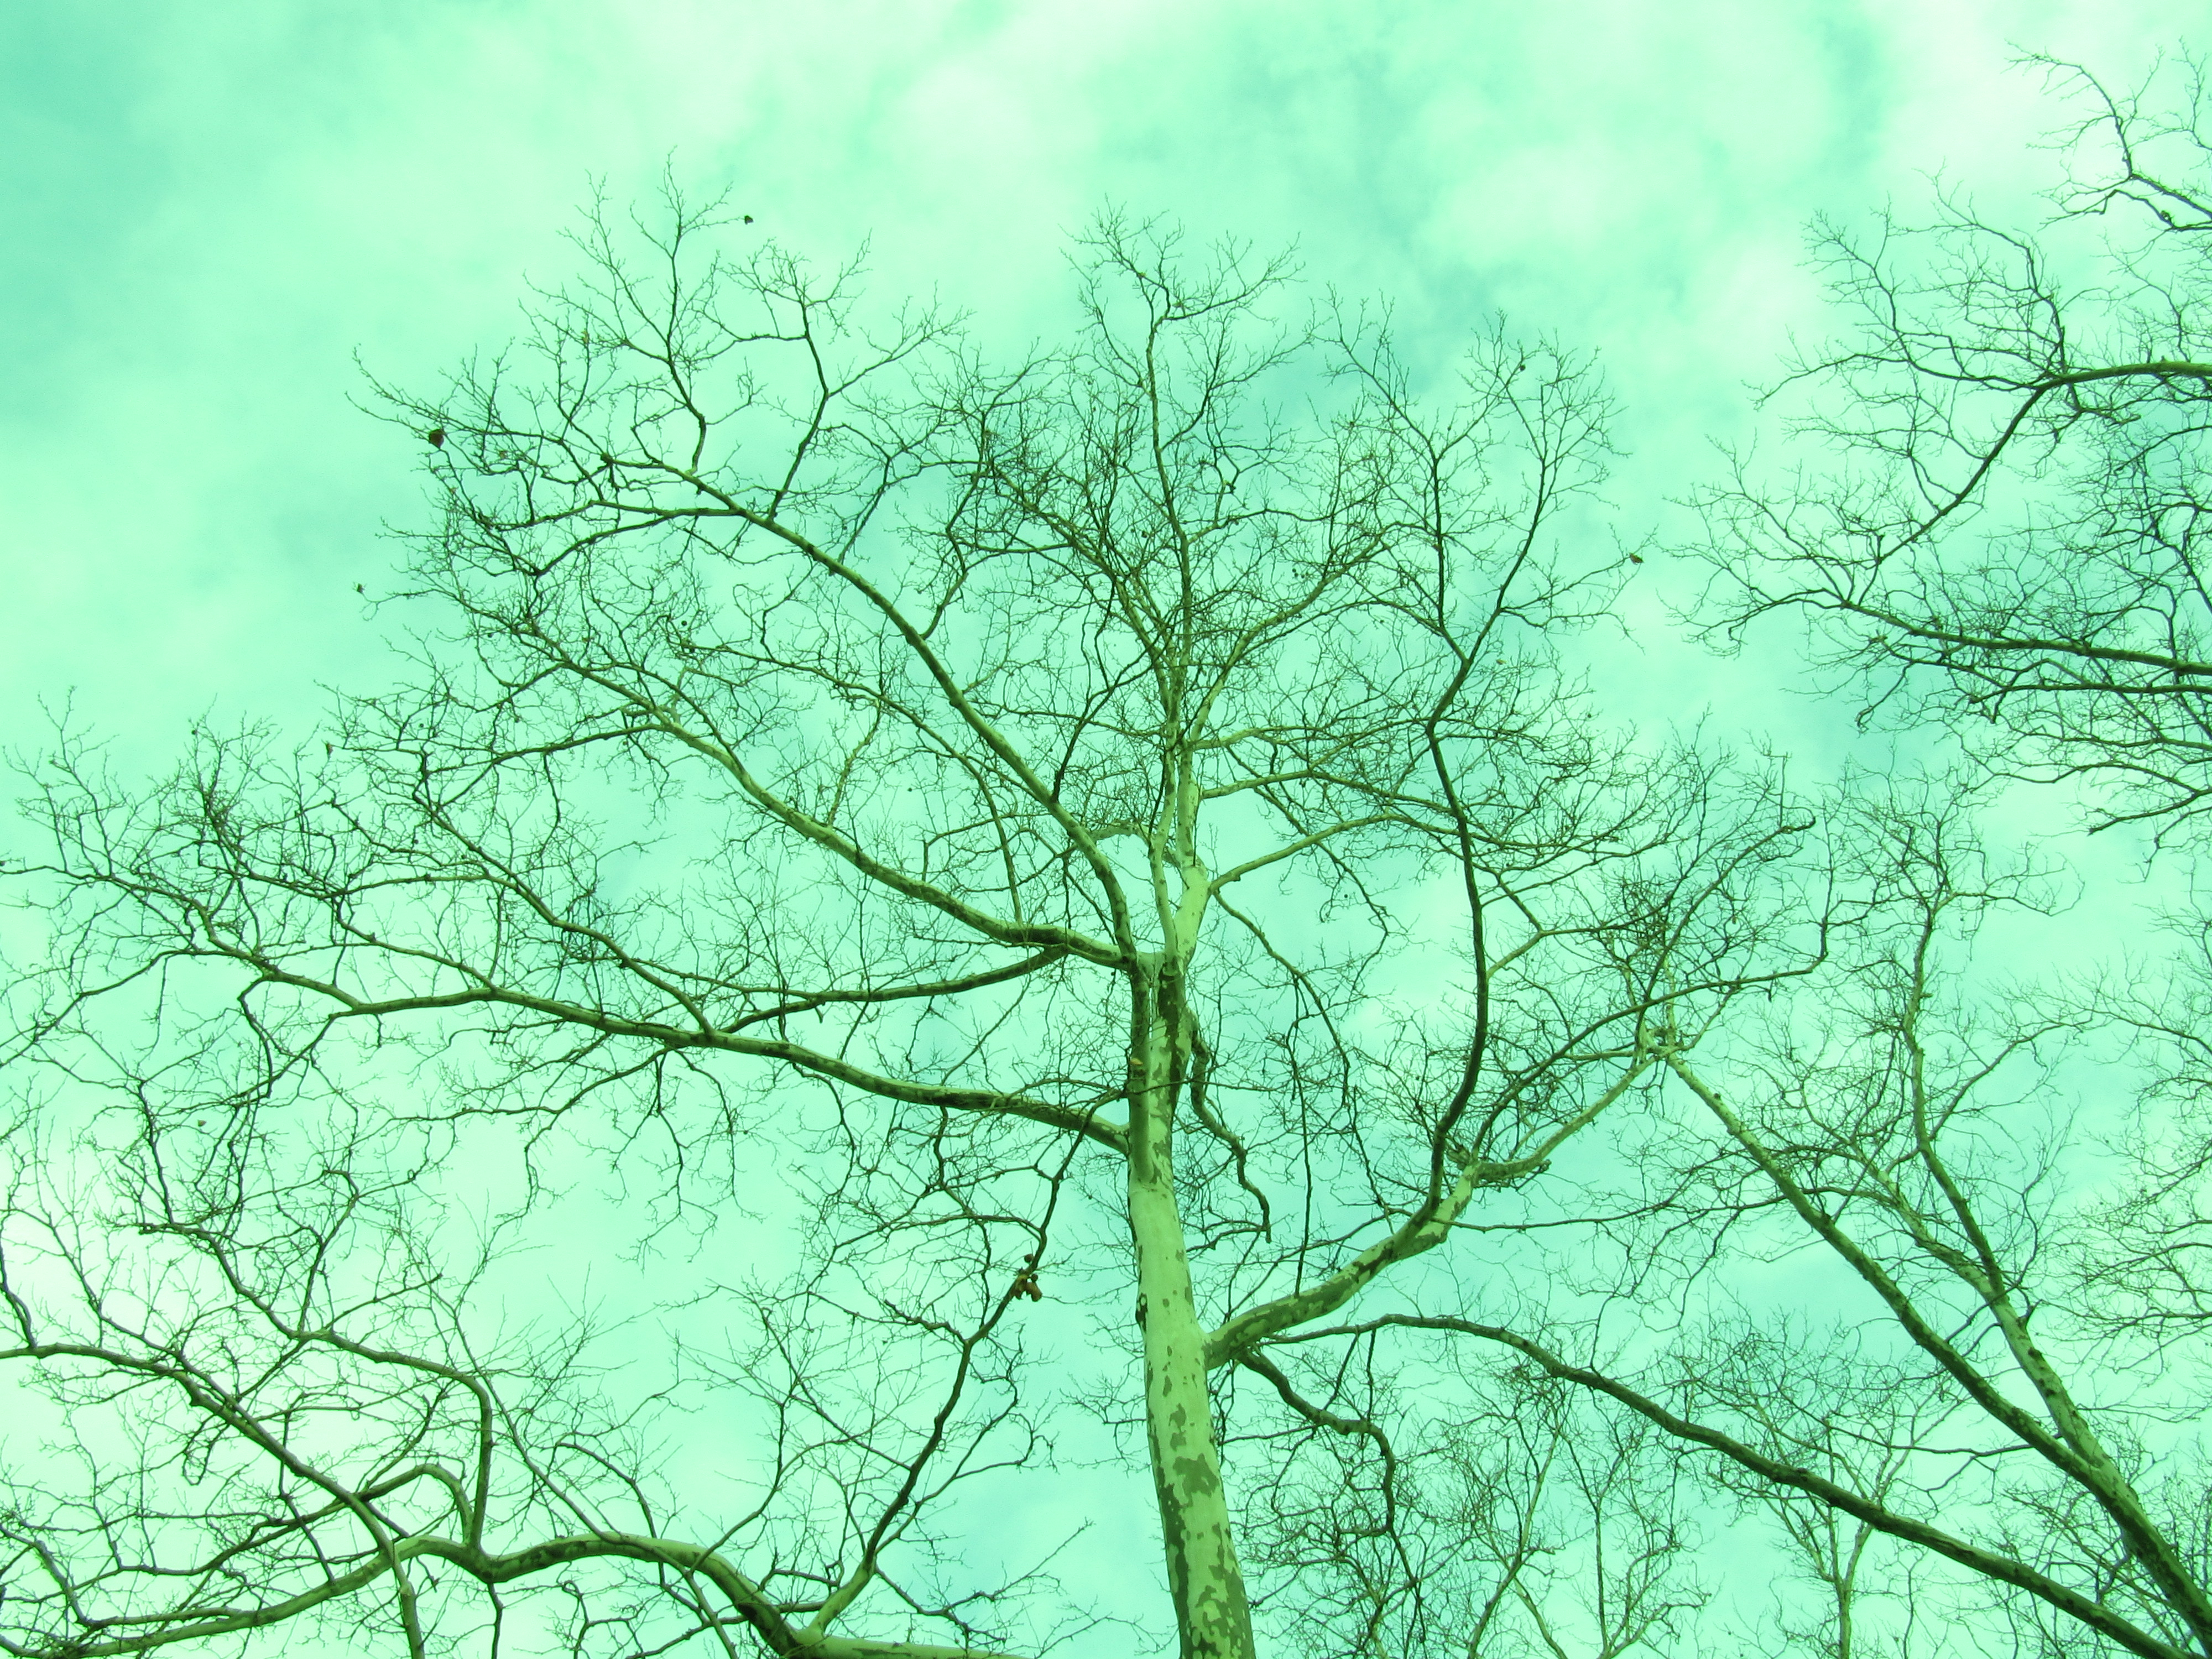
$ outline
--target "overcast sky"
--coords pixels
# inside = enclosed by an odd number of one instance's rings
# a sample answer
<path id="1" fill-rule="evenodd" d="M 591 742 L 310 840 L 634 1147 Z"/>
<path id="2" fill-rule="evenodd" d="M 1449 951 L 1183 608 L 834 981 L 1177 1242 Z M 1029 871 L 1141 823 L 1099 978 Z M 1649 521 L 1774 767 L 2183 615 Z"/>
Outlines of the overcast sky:
<path id="1" fill-rule="evenodd" d="M 599 175 L 618 200 L 646 190 L 666 157 L 684 180 L 728 185 L 763 229 L 830 261 L 870 237 L 878 292 L 939 291 L 1005 339 L 1051 333 L 1064 313 L 1066 234 L 1106 201 L 1273 246 L 1294 240 L 1315 279 L 1393 301 L 1416 360 L 1442 363 L 1491 313 L 1601 352 L 1624 402 L 1631 462 L 1613 494 L 1634 529 L 1707 465 L 1709 438 L 1744 432 L 1743 382 L 1770 375 L 1788 331 L 1822 326 L 1800 241 L 1808 216 L 1923 203 L 1935 170 L 1997 210 L 2027 210 L 2054 164 L 2031 143 L 2057 118 L 2036 76 L 2007 69 L 2016 49 L 2068 55 L 2125 82 L 2202 15 L 2202 0 L 1474 0 L 997 3 L 538 0 L 228 0 L 200 4 L 0 3 L 0 735 L 35 744 L 40 702 L 65 695 L 134 762 L 159 763 L 202 711 L 305 719 L 325 683 L 374 684 L 384 673 L 379 626 L 355 594 L 390 567 L 378 526 L 419 514 L 419 443 L 356 412 L 356 351 L 380 376 L 428 386 L 445 364 L 508 335 L 526 277 L 556 282 L 571 266 L 559 234 Z M 1631 600 L 1643 637 L 1612 664 L 1613 684 L 1647 676 L 1655 711 L 1746 700 L 1747 675 L 1670 641 L 1658 617 L 1674 573 L 1657 560 Z M 1787 745 L 1816 738 L 1831 714 L 1761 691 L 1757 709 Z"/>
<path id="2" fill-rule="evenodd" d="M 558 234 L 599 174 L 618 198 L 637 193 L 668 155 L 686 180 L 729 184 L 764 228 L 826 259 L 872 236 L 878 291 L 939 290 L 1012 338 L 1052 331 L 1062 313 L 1064 234 L 1106 200 L 1272 245 L 1295 240 L 1314 277 L 1393 301 L 1416 352 L 1440 363 L 1489 312 L 1602 351 L 1625 399 L 1635 460 L 1617 494 L 1632 522 L 1704 463 L 1705 437 L 1737 429 L 1743 380 L 1768 374 L 1787 328 L 1820 325 L 1799 244 L 1808 215 L 1920 200 L 1936 167 L 1990 202 L 2024 201 L 2051 165 L 2029 143 L 2052 118 L 2036 76 L 2007 70 L 2015 46 L 2070 54 L 2126 80 L 2197 10 L 2179 0 L 1876 0 L 1863 3 L 276 3 L 0 7 L 0 289 L 15 325 L 0 335 L 0 725 L 29 731 L 38 702 L 74 687 L 83 713 L 150 762 L 204 708 L 306 714 L 318 681 L 379 678 L 378 630 L 353 595 L 389 567 L 376 527 L 416 512 L 416 449 L 349 407 L 356 349 L 374 371 L 422 384 L 465 350 L 505 338 L 524 283 L 568 269 Z M 1667 707 L 1727 694 L 1727 680 L 1646 630 Z M 1645 612 L 1670 575 L 1646 572 Z"/>

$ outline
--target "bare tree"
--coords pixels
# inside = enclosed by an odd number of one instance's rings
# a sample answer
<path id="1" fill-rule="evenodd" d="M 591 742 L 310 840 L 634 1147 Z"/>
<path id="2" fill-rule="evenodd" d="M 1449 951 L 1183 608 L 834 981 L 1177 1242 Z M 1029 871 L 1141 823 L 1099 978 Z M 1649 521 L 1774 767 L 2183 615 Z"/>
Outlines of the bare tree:
<path id="1" fill-rule="evenodd" d="M 1972 936 L 1990 914 L 2055 902 L 2055 871 L 1998 867 L 1978 846 L 1957 787 L 1941 779 L 1863 795 L 1831 816 L 1837 876 L 1857 915 L 1799 998 L 1778 1000 L 1763 1030 L 1738 1019 L 1720 1033 L 1686 1033 L 1656 1020 L 1654 1040 L 1687 1113 L 1643 1118 L 1632 1180 L 1610 1207 L 1586 1191 L 1571 1251 L 1584 1265 L 1610 1254 L 1642 1319 L 1625 1340 L 1601 1322 L 1395 1314 L 1297 1334 L 1305 1342 L 1460 1337 L 1502 1346 L 1710 1455 L 1723 1486 L 1789 1504 L 1787 1528 L 1814 1550 L 1841 1615 L 1856 1592 L 1852 1560 L 1866 1532 L 1881 1534 L 1946 1566 L 1951 1577 L 1922 1576 L 1918 1593 L 2003 1620 L 2048 1652 L 2122 1651 L 2171 1659 L 2212 1646 L 2212 1564 L 2202 1518 L 2211 1498 L 2194 1437 L 2203 1411 L 2203 1369 L 2160 1370 L 2172 1335 L 2156 1322 L 2117 1318 L 2081 1244 L 2112 1191 L 2090 1149 L 2098 1100 L 2078 1110 L 2066 1060 L 2099 1027 L 2094 1011 L 2002 994 L 1966 965 Z M 1793 1267 L 1794 1302 L 1833 1313 L 1795 1332 L 1769 1308 L 1748 1336 L 1738 1315 L 1711 1317 L 1780 1262 Z M 1962 1639 L 1969 1650 L 1992 1632 L 1970 1621 Z"/>
<path id="2" fill-rule="evenodd" d="M 1318 1345 L 1328 1358 L 1316 1364 L 1292 1338 L 1244 1362 L 1293 1407 L 1293 1424 L 1261 1425 L 1273 1463 L 1245 1536 L 1264 1576 L 1302 1616 L 1280 1634 L 1286 1650 L 1325 1656 L 1419 1655 L 1449 1650 L 1483 1659 L 1525 1654 L 1614 1656 L 1665 1649 L 1707 1598 L 1695 1565 L 1697 1492 L 1667 1437 L 1633 1417 L 1605 1414 L 1576 1390 L 1520 1362 L 1468 1373 L 1467 1354 L 1446 1351 L 1440 1371 L 1372 1334 L 1346 1348 Z"/>
<path id="3" fill-rule="evenodd" d="M 1168 1599 L 1186 1656 L 1251 1655 L 1255 1599 L 1288 1624 L 1334 1620 L 1337 1651 L 1377 1651 L 1352 1600 L 1302 1590 L 1297 1553 L 1275 1550 L 1248 1589 L 1239 1506 L 1269 1501 L 1268 1447 L 1341 1437 L 1328 1392 L 1270 1355 L 1385 1289 L 1405 1316 L 1462 1306 L 1438 1248 L 1529 1188 L 1612 1107 L 1639 1099 L 1742 993 L 1819 958 L 1776 880 L 1807 822 L 1686 748 L 1633 747 L 1597 726 L 1560 666 L 1559 634 L 1606 612 L 1626 557 L 1572 515 L 1604 476 L 1607 402 L 1586 362 L 1492 333 L 1444 398 L 1422 397 L 1373 320 L 1339 309 L 1295 318 L 1285 270 L 1109 217 L 1079 247 L 1079 322 L 1066 348 L 1000 368 L 938 313 L 867 312 L 852 269 L 822 277 L 716 210 L 673 203 L 664 229 L 589 220 L 581 279 L 538 299 L 526 339 L 431 398 L 386 392 L 390 416 L 422 435 L 442 517 L 410 544 L 410 673 L 395 690 L 348 696 L 307 752 L 206 730 L 166 782 L 118 783 L 74 736 L 33 766 L 49 854 L 28 878 L 57 918 L 51 962 L 17 988 L 24 1127 L 9 1150 L 6 1360 L 59 1411 L 6 1478 L 0 1650 L 42 1656 L 137 1653 L 318 1621 L 420 1655 L 463 1640 L 625 1655 L 708 1645 L 851 1656 L 1042 1650 L 1087 1615 L 1055 1595 L 1048 1558 L 995 1564 L 975 1537 L 980 1507 L 1043 1480 L 1068 1385 L 1025 1350 L 1024 1324 L 1076 1303 L 1131 1354 L 1126 1408 L 1153 1476 Z M 518 1325 L 517 1251 L 575 1235 L 621 1240 L 643 1299 Z M 1587 1499 L 1669 1560 L 1663 1516 L 1562 1429 Z M 1682 1604 L 1641 1584 L 1596 1620 L 1611 1654 Z"/>
<path id="4" fill-rule="evenodd" d="M 1935 1441 L 1953 1409 L 1947 1389 L 1931 1385 L 1922 1367 L 1883 1362 L 1847 1322 L 1821 1322 L 1790 1314 L 1714 1325 L 1703 1344 L 1678 1350 L 1674 1360 L 1709 1418 L 1720 1407 L 1750 1445 L 1775 1463 L 1805 1468 L 1887 1506 L 1899 1480 L 1927 1472 L 1918 1450 Z M 1734 1463 L 1711 1458 L 1701 1472 L 1738 1498 L 1740 1514 L 1765 1516 L 1779 1534 L 1784 1570 L 1765 1614 L 1788 1649 L 1839 1659 L 1890 1653 L 1900 1658 L 1945 1644 L 1944 1624 L 1923 1591 L 1927 1559 L 1897 1544 L 1870 1522 Z"/>
<path id="5" fill-rule="evenodd" d="M 2212 411 L 2212 95 L 2201 61 L 2182 58 L 2178 98 L 2160 102 L 2161 67 L 2130 94 L 2116 93 L 2081 66 L 2028 59 L 2087 112 L 2056 137 L 2068 171 L 2040 234 L 1990 221 L 1954 191 L 1926 225 L 1883 216 L 1869 232 L 1821 221 L 1812 249 L 1852 331 L 1803 355 L 1770 395 L 1796 440 L 1780 468 L 1739 456 L 1731 482 L 1701 495 L 1714 582 L 1701 622 L 1723 640 L 1779 611 L 1804 617 L 1817 660 L 1867 689 L 1868 708 L 1949 726 L 2001 773 L 2093 781 L 2104 822 L 2143 817 L 2171 830 L 2194 820 L 2206 801 L 2212 619 L 2203 566 L 2207 418 Z"/>
<path id="6" fill-rule="evenodd" d="M 2002 1611 L 2052 1652 L 2120 1650 L 2172 1658 L 2212 1647 L 2212 1571 L 2199 1518 L 2208 1500 L 2190 1432 L 2203 1410 L 2199 1370 L 2159 1372 L 2164 1332 L 2148 1321 L 2112 1321 L 2075 1242 L 2105 1196 L 2084 1170 L 2084 1120 L 2074 1116 L 2058 1060 L 2089 1015 L 1990 998 L 1959 963 L 1978 913 L 2037 900 L 2033 876 L 1999 876 L 1987 867 L 1946 787 L 1865 817 L 1858 846 L 1879 919 L 1856 935 L 1887 949 L 1838 958 L 1820 988 L 1820 1013 L 1780 1013 L 1762 1041 L 1738 1034 L 1710 1057 L 1694 1043 L 1669 1046 L 1667 1068 L 1705 1113 L 1705 1131 L 1686 1123 L 1668 1189 L 1654 1195 L 1686 1261 L 1707 1271 L 1730 1233 L 1738 1261 L 1819 1250 L 1837 1273 L 1820 1295 L 1844 1319 L 1802 1358 L 1790 1346 L 1759 1343 L 1721 1362 L 1708 1342 L 1633 1370 L 1577 1360 L 1515 1329 L 1445 1320 L 1442 1327 L 1501 1343 L 1734 1464 L 1740 1474 L 1796 1494 L 1980 1579 Z"/>
<path id="7" fill-rule="evenodd" d="M 2212 1654 L 2212 1556 L 2206 1552 L 2201 1252 L 2206 1232 L 2201 985 L 2186 963 L 2137 964 L 2114 984 L 2035 988 L 1974 968 L 1970 948 L 1981 918 L 2055 904 L 2058 872 L 2001 873 L 1976 840 L 1974 788 L 1942 780 L 1869 791 L 1832 817 L 1835 870 L 1860 920 L 1765 1029 L 1686 1034 L 1660 1022 L 1662 1060 L 1686 1115 L 1640 1139 L 1641 1167 L 1606 1224 L 1625 1239 L 1618 1281 L 1680 1334 L 1671 1342 L 1601 1340 L 1598 1326 L 1395 1315 L 1338 1328 L 1345 1340 L 1393 1325 L 1499 1343 L 1709 1453 L 1728 1483 L 1779 1504 L 1836 1597 L 1835 1645 L 1848 1642 L 1851 1555 L 1870 1529 L 1920 1552 L 1924 1594 L 1998 1618 L 2030 1651 Z M 2073 66 L 2037 61 L 2090 112 L 2059 137 L 2071 171 L 2041 235 L 2009 230 L 1951 193 L 1931 226 L 1819 227 L 1814 246 L 1856 331 L 1805 355 L 1778 388 L 1790 440 L 1780 469 L 1747 453 L 1726 484 L 1701 495 L 1712 581 L 1700 619 L 1723 641 L 1788 616 L 1802 622 L 1826 683 L 1861 688 L 1867 714 L 1958 738 L 1983 779 L 2067 781 L 2081 787 L 2098 825 L 2141 819 L 2185 860 L 2206 795 L 2207 595 L 2198 562 L 2212 362 L 2203 331 L 2212 209 L 2205 74 L 2185 58 L 2179 115 Z M 1723 1341 L 1697 1312 L 1782 1261 L 1836 1322 L 1798 1343 Z M 2133 1038 L 2150 1088 L 2131 1105 L 2114 1032 Z"/>

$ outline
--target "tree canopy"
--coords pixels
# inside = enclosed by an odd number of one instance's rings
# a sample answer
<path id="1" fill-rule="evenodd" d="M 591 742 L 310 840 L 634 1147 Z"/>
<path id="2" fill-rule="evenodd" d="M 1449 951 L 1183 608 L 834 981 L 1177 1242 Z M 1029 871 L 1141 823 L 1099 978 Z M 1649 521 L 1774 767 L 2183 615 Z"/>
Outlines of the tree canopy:
<path id="1" fill-rule="evenodd" d="M 50 917 L 52 951 L 14 981 L 0 1266 L 29 1455 L 0 1474 L 0 1651 L 57 1657 L 329 1642 L 351 1650 L 1004 1656 L 1164 1639 L 1194 1656 L 1674 1652 L 1711 1629 L 1717 1574 L 1699 1544 L 1755 1511 L 1816 1595 L 1785 1608 L 1779 1634 L 1836 1654 L 2008 1638 L 2032 1650 L 2212 1656 L 2202 1414 L 2203 1020 L 2212 978 L 2006 974 L 1976 941 L 2068 902 L 2064 849 L 1994 845 L 1982 809 L 2016 777 L 2082 782 L 2101 822 L 2147 817 L 2188 858 L 2205 753 L 2193 544 L 2205 403 L 2203 83 L 2168 112 L 2052 65 L 2086 106 L 2051 234 L 2115 223 L 2093 281 L 2061 283 L 2040 242 L 1947 198 L 1932 228 L 1817 233 L 1852 332 L 1790 371 L 1784 470 L 1750 454 L 1699 497 L 1711 586 L 1693 622 L 1725 642 L 1792 614 L 1875 715 L 1955 738 L 1941 764 L 1797 787 L 1780 757 L 1727 756 L 1692 727 L 1609 723 L 1577 678 L 1653 544 L 1604 501 L 1613 404 L 1589 357 L 1497 325 L 1446 374 L 1401 360 L 1383 314 L 1301 290 L 1288 264 L 1109 212 L 1078 240 L 1067 337 L 1008 362 L 942 309 L 878 305 L 710 199 L 587 215 L 571 282 L 535 295 L 522 337 L 429 392 L 375 386 L 383 416 L 421 438 L 433 505 L 383 602 L 403 630 L 391 684 L 343 690 L 314 742 L 207 726 L 166 778 L 118 778 L 76 729 L 24 763 L 45 854 L 18 884 Z M 1163 1606 L 1142 1631 L 1092 1595 L 1112 1468 L 1150 1470 Z"/>

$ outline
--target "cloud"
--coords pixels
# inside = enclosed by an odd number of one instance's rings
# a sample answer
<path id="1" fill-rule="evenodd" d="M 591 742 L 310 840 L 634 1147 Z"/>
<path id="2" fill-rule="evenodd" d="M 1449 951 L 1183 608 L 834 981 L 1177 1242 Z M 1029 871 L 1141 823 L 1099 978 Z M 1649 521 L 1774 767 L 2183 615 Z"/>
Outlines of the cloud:
<path id="1" fill-rule="evenodd" d="M 384 671 L 381 635 L 354 595 L 389 564 L 376 526 L 415 514 L 416 441 L 351 409 L 356 348 L 378 372 L 415 383 L 510 331 L 525 277 L 557 279 L 574 206 L 600 174 L 618 199 L 646 190 L 669 155 L 681 177 L 729 185 L 765 229 L 830 259 L 872 235 L 879 289 L 939 291 L 981 312 L 994 338 L 1048 334 L 1065 308 L 1064 234 L 1105 199 L 1273 246 L 1295 240 L 1316 279 L 1392 298 L 1413 350 L 1437 366 L 1493 310 L 1603 351 L 1626 404 L 1631 461 L 1615 493 L 1633 525 L 1705 465 L 1706 437 L 1741 429 L 1741 381 L 1767 374 L 1789 329 L 1820 324 L 1798 233 L 1808 215 L 1911 198 L 1935 167 L 1996 199 L 2024 202 L 2051 166 L 2028 143 L 2051 118 L 2036 78 L 2004 70 L 2011 43 L 2085 57 L 2126 77 L 2197 15 L 2178 3 L 1875 0 L 1794 6 L 1567 0 L 1540 8 L 1426 0 L 1371 9 L 1293 0 L 1095 3 L 663 3 L 229 0 L 221 6 L 13 7 L 0 20 L 0 721 L 20 732 L 66 687 L 132 758 L 157 763 L 206 705 L 304 723 L 328 683 L 373 684 Z M 1771 663 L 1728 666 L 1669 641 L 1656 566 L 1632 592 L 1633 639 L 1598 663 L 1614 691 L 1685 715 L 1766 681 Z M 1791 747 L 1833 742 L 1834 713 L 1760 697 L 1754 712 Z"/>

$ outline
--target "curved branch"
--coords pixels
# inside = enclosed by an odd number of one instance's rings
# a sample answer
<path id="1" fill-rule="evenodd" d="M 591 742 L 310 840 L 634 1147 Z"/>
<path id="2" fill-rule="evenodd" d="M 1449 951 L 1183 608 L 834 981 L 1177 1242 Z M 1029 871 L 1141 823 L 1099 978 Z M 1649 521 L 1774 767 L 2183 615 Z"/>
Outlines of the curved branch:
<path id="1" fill-rule="evenodd" d="M 1470 1335 L 1512 1348 L 1550 1375 L 1615 1401 L 1677 1438 L 1711 1449 L 1777 1485 L 1796 1488 L 1883 1533 L 1929 1549 L 1983 1576 L 2025 1591 L 2143 1659 L 2198 1659 L 2197 1655 L 2152 1635 L 2107 1607 L 2010 1557 L 1982 1548 L 1927 1523 L 1905 1516 L 1802 1467 L 1784 1463 L 1711 1426 L 1679 1416 L 1658 1402 L 1601 1372 L 1572 1364 L 1526 1337 L 1503 1328 L 1449 1316 L 1393 1315 L 1357 1325 L 1304 1333 L 1281 1340 L 1310 1340 L 1358 1335 L 1385 1327 L 1436 1329 Z"/>

